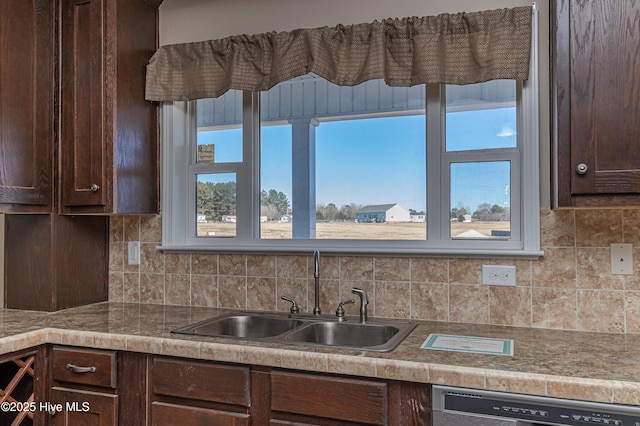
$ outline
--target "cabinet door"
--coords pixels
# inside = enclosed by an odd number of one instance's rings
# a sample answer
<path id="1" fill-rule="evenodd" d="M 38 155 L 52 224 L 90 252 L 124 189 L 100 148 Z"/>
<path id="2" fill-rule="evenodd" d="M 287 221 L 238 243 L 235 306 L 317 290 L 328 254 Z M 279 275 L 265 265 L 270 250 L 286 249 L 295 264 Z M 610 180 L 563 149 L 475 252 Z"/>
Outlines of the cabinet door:
<path id="1" fill-rule="evenodd" d="M 65 388 L 55 387 L 50 392 L 51 403 L 61 408 L 58 412 L 50 411 L 50 424 L 53 426 L 77 426 L 84 425 L 111 426 L 117 424 L 117 395 Z"/>
<path id="2" fill-rule="evenodd" d="M 54 22 L 55 14 L 55 2 L 47 0 L 9 0 L 0 2 L 0 16 L 2 20 L 0 35 L 0 211 L 47 212 L 52 211 L 52 149 L 54 137 L 53 125 L 54 103 L 54 79 L 53 62 L 55 42 Z"/>
<path id="3" fill-rule="evenodd" d="M 640 67 L 637 62 L 640 48 L 640 30 L 637 19 L 640 9 L 640 3 L 615 0 L 581 1 L 577 0 L 556 0 L 555 5 L 554 60 L 557 143 L 558 205 L 600 205 L 625 204 L 623 197 L 634 196 L 629 201 L 636 203 L 640 194 Z"/>
<path id="4" fill-rule="evenodd" d="M 60 151 L 62 206 L 85 206 L 90 205 L 101 206 L 106 204 L 105 177 L 105 155 L 108 143 L 105 137 L 104 129 L 111 117 L 107 117 L 109 99 L 105 90 L 105 6 L 103 0 L 63 0 L 62 5 L 61 40 L 61 82 L 62 82 Z"/>

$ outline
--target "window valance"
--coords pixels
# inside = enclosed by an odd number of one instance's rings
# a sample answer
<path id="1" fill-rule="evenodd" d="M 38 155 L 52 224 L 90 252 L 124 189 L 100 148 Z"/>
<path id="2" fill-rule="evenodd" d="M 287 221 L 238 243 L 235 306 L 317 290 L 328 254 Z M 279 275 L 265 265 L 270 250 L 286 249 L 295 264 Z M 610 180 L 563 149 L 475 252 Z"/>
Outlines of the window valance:
<path id="1" fill-rule="evenodd" d="M 368 80 L 382 78 L 390 86 L 410 86 L 426 83 L 455 84 L 469 84 L 498 79 L 527 80 L 529 73 L 532 15 L 532 7 L 512 8 L 478 12 L 384 20 L 371 23 L 249 35 L 240 35 L 217 40 L 163 46 L 158 49 L 147 65 L 146 99 L 153 101 L 175 101 L 217 97 L 232 89 L 255 91 L 267 90 L 279 83 L 309 73 L 314 73 L 338 85 L 353 86 Z"/>

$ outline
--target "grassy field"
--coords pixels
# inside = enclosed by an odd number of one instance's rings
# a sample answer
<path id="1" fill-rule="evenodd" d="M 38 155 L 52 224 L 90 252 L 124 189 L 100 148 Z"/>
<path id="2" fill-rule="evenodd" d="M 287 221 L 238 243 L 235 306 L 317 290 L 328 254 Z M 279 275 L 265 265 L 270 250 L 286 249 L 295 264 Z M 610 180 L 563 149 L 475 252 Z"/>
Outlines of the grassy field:
<path id="1" fill-rule="evenodd" d="M 351 239 L 392 240 L 396 239 L 403 240 L 422 240 L 426 238 L 426 227 L 424 223 L 365 223 L 343 222 L 321 222 L 316 224 L 316 239 Z M 477 237 L 491 237 L 491 230 L 510 230 L 510 222 L 481 222 L 451 223 L 452 236 L 456 236 L 474 230 Z M 261 238 L 266 239 L 291 239 L 292 231 L 291 223 L 268 222 L 261 224 Z M 236 223 L 211 223 L 198 223 L 198 236 L 235 236 Z"/>

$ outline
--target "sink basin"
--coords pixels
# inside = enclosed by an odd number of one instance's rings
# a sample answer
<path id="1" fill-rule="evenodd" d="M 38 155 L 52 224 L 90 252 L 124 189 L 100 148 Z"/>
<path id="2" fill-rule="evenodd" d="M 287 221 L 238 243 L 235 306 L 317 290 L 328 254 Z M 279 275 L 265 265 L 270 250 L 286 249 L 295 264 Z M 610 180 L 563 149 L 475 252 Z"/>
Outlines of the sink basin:
<path id="1" fill-rule="evenodd" d="M 258 339 L 267 338 L 280 335 L 297 327 L 303 324 L 302 321 L 274 315 L 274 316 L 254 314 L 230 314 L 212 318 L 189 326 L 174 330 L 175 333 L 198 335 L 213 337 L 232 337 L 250 339 Z"/>
<path id="2" fill-rule="evenodd" d="M 290 341 L 309 343 L 330 346 L 361 348 L 377 347 L 385 344 L 400 332 L 399 328 L 393 326 L 338 322 L 317 322 L 301 327 L 287 335 L 286 339 Z"/>
<path id="3" fill-rule="evenodd" d="M 376 319 L 364 324 L 359 323 L 355 318 L 341 323 L 331 316 L 317 316 L 301 314 L 292 318 L 284 314 L 245 311 L 225 314 L 192 324 L 172 331 L 174 333 L 221 338 L 229 338 L 286 344 L 319 346 L 371 351 L 391 351 L 399 345 L 418 324 L 406 321 Z"/>

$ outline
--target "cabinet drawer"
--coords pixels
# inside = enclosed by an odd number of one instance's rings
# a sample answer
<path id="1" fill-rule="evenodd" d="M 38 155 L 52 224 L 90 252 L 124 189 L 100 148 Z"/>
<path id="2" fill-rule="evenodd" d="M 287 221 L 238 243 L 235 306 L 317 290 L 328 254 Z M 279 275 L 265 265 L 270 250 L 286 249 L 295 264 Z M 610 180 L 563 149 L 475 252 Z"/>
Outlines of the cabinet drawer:
<path id="1" fill-rule="evenodd" d="M 217 410 L 155 402 L 151 406 L 151 426 L 171 426 L 175 425 L 190 426 L 208 425 L 225 426 L 249 426 L 249 414 L 227 412 Z"/>
<path id="2" fill-rule="evenodd" d="M 335 377 L 273 371 L 271 377 L 271 387 L 272 391 L 271 408 L 275 411 L 299 414 L 372 424 L 387 425 L 387 384 L 383 382 Z"/>
<path id="3" fill-rule="evenodd" d="M 154 358 L 152 368 L 152 389 L 154 394 L 237 405 L 248 407 L 250 403 L 250 370 L 246 367 L 222 365 L 210 363 Z"/>
<path id="4" fill-rule="evenodd" d="M 111 388 L 116 389 L 116 351 L 110 351 L 85 349 L 62 347 L 54 347 L 52 351 L 52 359 L 53 379 L 60 382 L 83 384 Z"/>

